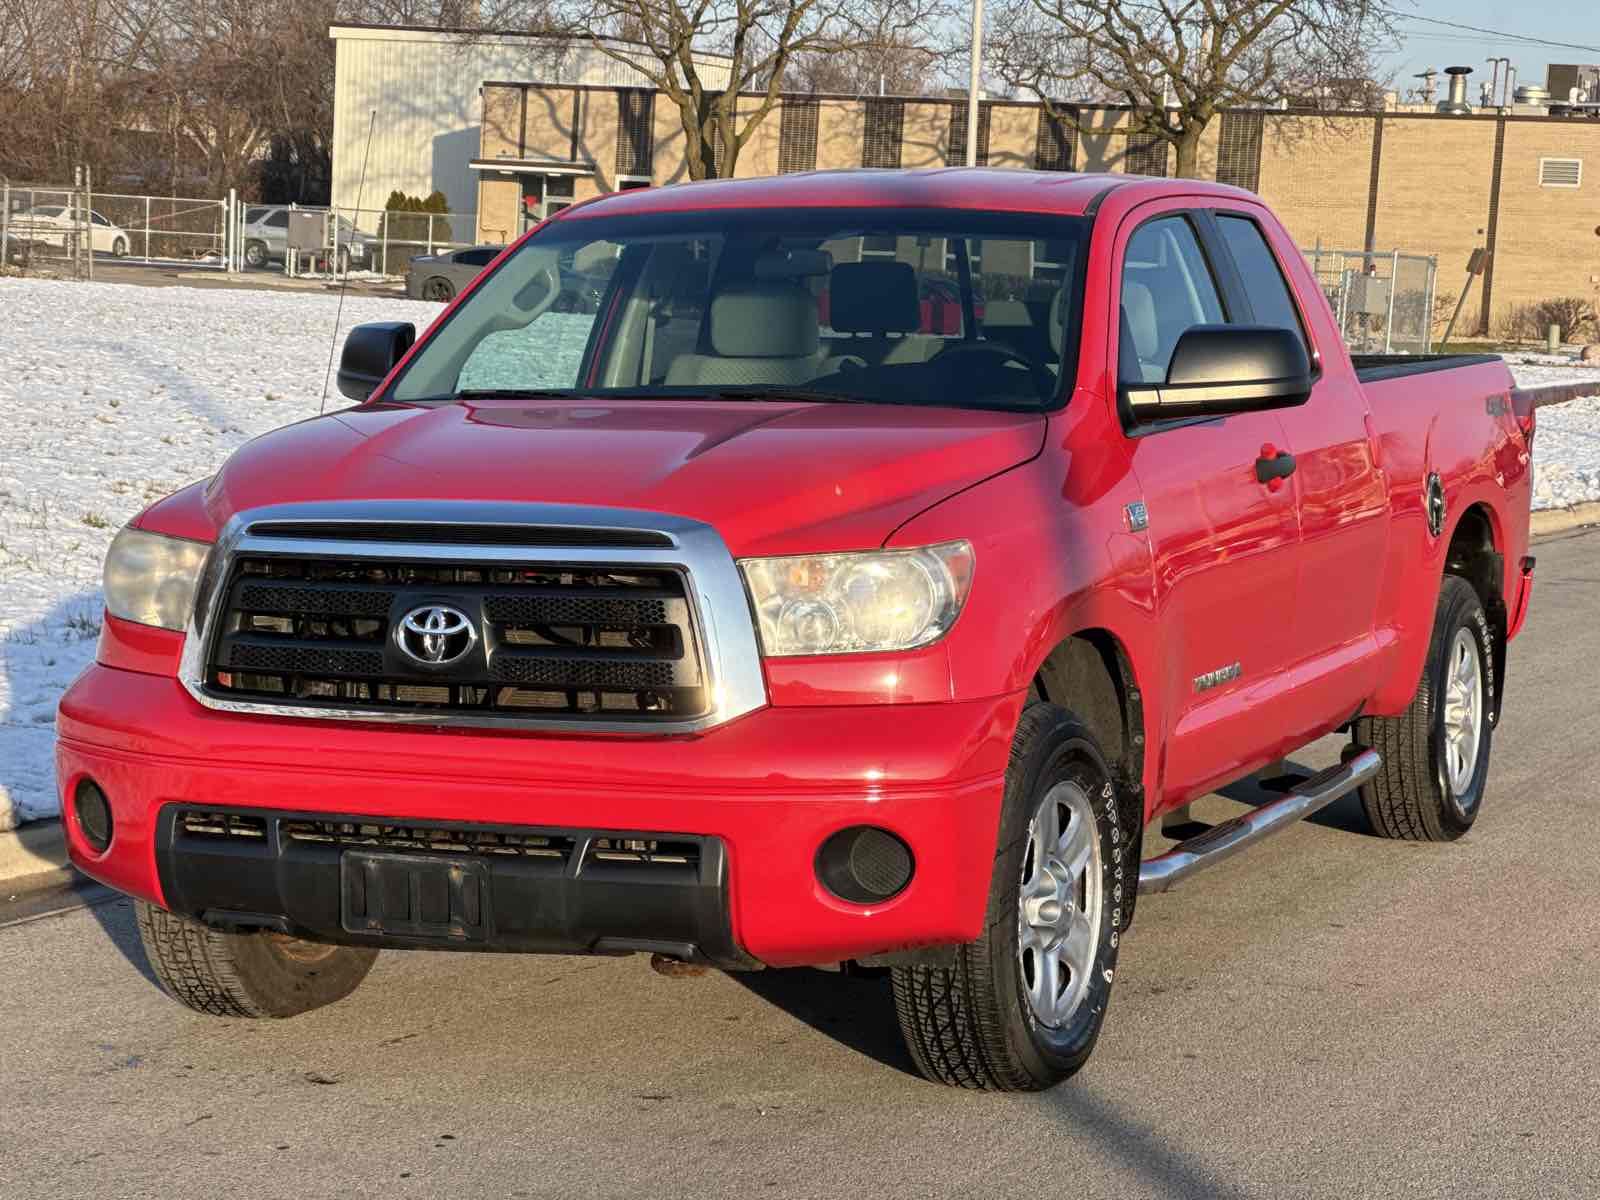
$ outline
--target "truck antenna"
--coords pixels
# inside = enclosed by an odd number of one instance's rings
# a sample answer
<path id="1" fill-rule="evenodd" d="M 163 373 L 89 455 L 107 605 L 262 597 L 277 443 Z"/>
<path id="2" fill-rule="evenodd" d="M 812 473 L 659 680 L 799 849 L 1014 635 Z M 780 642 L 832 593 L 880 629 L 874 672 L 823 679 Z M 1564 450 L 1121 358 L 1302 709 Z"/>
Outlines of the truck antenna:
<path id="1" fill-rule="evenodd" d="M 339 293 L 335 322 L 327 364 L 322 382 L 321 396 L 319 402 L 319 416 L 323 413 L 327 397 L 328 379 L 332 371 L 334 358 L 338 345 L 338 337 L 342 315 L 342 308 L 349 281 L 348 259 Z M 377 110 L 372 109 L 369 118 L 369 126 L 358 187 L 357 202 L 355 210 L 356 220 L 359 220 L 370 148 Z M 336 207 L 333 211 L 334 225 L 334 265 L 338 263 L 338 213 Z"/>

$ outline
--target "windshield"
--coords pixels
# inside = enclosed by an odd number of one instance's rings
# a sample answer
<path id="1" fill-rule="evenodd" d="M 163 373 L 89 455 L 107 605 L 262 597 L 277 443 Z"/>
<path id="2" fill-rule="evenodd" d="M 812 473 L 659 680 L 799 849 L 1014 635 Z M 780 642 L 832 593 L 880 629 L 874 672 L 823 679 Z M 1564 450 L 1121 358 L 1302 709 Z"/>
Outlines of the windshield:
<path id="1" fill-rule="evenodd" d="M 954 210 L 745 209 L 555 221 L 510 257 L 430 337 L 389 393 L 390 399 L 425 403 L 490 392 L 660 397 L 717 395 L 753 399 L 789 394 L 819 400 L 1012 409 L 1051 406 L 1074 369 L 1087 221 L 1081 218 Z"/>

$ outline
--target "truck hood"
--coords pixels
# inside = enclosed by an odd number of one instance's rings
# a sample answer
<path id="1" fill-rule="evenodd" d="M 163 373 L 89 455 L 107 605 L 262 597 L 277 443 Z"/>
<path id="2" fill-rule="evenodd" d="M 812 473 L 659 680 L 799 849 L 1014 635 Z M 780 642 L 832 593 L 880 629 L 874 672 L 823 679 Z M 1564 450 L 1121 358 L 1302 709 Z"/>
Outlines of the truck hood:
<path id="1" fill-rule="evenodd" d="M 892 406 L 774 402 L 650 400 L 462 402 L 435 407 L 375 404 L 299 423 L 259 437 L 236 452 L 206 491 L 206 512 L 218 528 L 237 511 L 277 503 L 350 499 L 438 499 L 529 501 L 624 507 L 676 514 L 713 524 L 736 554 L 777 554 L 877 547 L 907 519 L 967 486 L 1024 462 L 1040 451 L 1047 421 L 1043 415 Z"/>

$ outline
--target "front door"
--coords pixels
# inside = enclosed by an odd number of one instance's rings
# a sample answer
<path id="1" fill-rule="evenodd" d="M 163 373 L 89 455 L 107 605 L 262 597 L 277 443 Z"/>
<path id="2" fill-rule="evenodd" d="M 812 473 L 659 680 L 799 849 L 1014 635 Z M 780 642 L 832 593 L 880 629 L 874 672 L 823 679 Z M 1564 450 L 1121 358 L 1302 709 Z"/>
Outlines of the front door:
<path id="1" fill-rule="evenodd" d="M 1154 570 L 1158 623 L 1164 651 L 1162 668 L 1165 762 L 1161 770 L 1163 806 L 1179 804 L 1259 765 L 1263 717 L 1246 697 L 1282 676 L 1292 660 L 1300 545 L 1294 488 L 1257 480 L 1257 458 L 1292 451 L 1276 412 L 1262 412 L 1127 428 L 1134 472 L 1143 491 Z M 1228 304 L 1203 246 L 1199 218 L 1189 212 L 1137 210 L 1120 255 L 1117 368 L 1121 385 L 1164 381 L 1177 341 L 1190 326 L 1249 320 Z"/>

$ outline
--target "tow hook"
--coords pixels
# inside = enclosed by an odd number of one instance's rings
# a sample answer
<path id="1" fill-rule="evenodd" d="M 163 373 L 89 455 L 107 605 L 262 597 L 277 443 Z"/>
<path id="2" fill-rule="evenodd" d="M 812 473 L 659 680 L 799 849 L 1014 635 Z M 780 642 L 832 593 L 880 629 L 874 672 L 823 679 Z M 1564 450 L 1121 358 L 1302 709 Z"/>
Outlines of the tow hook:
<path id="1" fill-rule="evenodd" d="M 659 953 L 652 953 L 650 961 L 651 969 L 662 976 L 670 978 L 689 978 L 703 976 L 708 972 L 709 967 Z"/>

